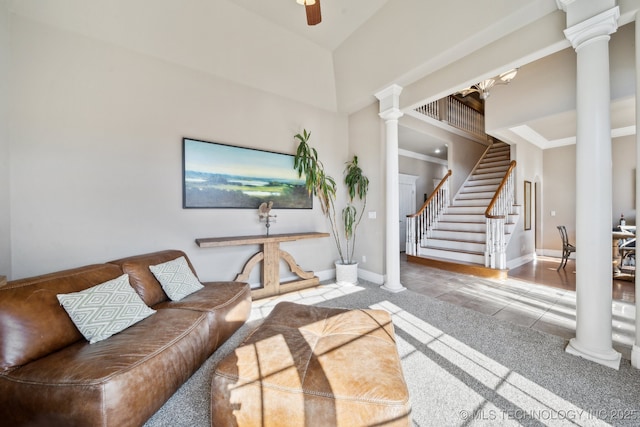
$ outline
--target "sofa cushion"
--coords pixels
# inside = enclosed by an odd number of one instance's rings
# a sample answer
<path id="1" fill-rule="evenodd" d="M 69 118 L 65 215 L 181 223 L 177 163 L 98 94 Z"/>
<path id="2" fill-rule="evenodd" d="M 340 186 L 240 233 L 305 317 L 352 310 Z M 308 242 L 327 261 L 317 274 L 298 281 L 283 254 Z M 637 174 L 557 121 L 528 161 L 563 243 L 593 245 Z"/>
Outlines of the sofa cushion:
<path id="1" fill-rule="evenodd" d="M 165 250 L 146 254 L 133 256 L 112 261 L 109 263 L 119 265 L 123 272 L 129 274 L 130 284 L 142 298 L 148 306 L 152 307 L 160 303 L 169 299 L 158 281 L 148 267 L 175 259 L 184 255 L 191 269 L 195 273 L 193 267 L 183 251 L 175 250 Z"/>
<path id="2" fill-rule="evenodd" d="M 99 264 L 13 281 L 0 289 L 0 370 L 5 370 L 33 361 L 82 339 L 84 339 L 56 298 L 56 294 L 80 291 L 120 276 L 122 272 L 118 266 L 107 264 Z"/>
<path id="3" fill-rule="evenodd" d="M 247 283 L 239 282 L 212 282 L 204 283 L 204 287 L 199 291 L 187 296 L 179 301 L 173 301 L 169 300 L 156 305 L 152 308 L 160 311 L 167 308 L 200 311 L 207 313 L 211 333 L 210 344 L 213 351 L 229 338 L 249 317 L 251 310 L 251 289 Z"/>
<path id="4" fill-rule="evenodd" d="M 92 344 L 104 340 L 155 313 L 155 310 L 149 308 L 129 284 L 128 275 L 124 274 L 117 278 L 79 292 L 56 295 L 59 301 L 83 336 Z"/>
<path id="5" fill-rule="evenodd" d="M 156 265 L 149 266 L 151 271 L 160 283 L 167 296 L 173 301 L 178 301 L 191 294 L 203 288 L 203 287 L 188 265 L 184 256 L 181 256 L 173 260 Z"/>

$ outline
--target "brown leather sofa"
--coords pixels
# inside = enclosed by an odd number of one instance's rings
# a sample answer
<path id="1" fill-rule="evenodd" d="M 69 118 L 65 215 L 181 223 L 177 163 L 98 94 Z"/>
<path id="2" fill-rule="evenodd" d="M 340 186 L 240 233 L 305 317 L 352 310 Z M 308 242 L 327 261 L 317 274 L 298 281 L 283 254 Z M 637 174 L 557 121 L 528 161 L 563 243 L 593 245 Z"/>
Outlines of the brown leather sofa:
<path id="1" fill-rule="evenodd" d="M 222 343 L 230 337 L 248 318 L 252 305 L 249 284 L 236 282 L 203 283 L 204 287 L 179 301 L 170 301 L 148 267 L 171 260 L 185 255 L 182 251 L 169 250 L 13 281 L 0 289 L 0 425 L 22 426 L 139 426 L 155 413 Z M 130 284 L 148 305 L 157 312 L 123 331 L 95 344 L 89 344 L 80 333 L 58 301 L 56 294 L 80 291 L 118 277 L 128 272 Z"/>

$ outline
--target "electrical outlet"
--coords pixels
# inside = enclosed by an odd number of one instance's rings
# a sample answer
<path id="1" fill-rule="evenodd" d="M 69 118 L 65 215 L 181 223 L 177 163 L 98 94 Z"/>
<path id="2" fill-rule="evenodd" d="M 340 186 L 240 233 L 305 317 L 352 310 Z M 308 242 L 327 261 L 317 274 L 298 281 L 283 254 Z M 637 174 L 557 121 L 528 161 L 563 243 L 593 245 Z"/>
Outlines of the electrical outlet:
<path id="1" fill-rule="evenodd" d="M 364 254 L 362 257 L 362 262 L 365 263 L 366 263 L 366 257 Z"/>

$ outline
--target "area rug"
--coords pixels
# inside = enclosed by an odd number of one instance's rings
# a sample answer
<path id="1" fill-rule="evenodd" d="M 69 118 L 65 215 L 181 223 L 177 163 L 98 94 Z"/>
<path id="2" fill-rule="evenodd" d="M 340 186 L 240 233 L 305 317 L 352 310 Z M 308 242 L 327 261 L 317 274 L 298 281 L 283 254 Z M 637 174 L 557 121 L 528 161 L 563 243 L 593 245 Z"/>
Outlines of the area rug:
<path id="1" fill-rule="evenodd" d="M 629 361 L 623 359 L 619 371 L 607 368 L 564 352 L 567 343 L 564 339 L 497 319 L 474 311 L 407 290 L 399 293 L 389 293 L 370 283 L 346 288 L 329 283 L 312 290 L 285 295 L 279 299 L 255 302 L 251 319 L 200 368 L 144 426 L 151 427 L 210 426 L 210 379 L 217 363 L 228 354 L 260 323 L 260 319 L 280 300 L 331 307 L 386 309 L 392 314 L 403 370 L 411 396 L 413 426 L 575 425 L 584 426 L 640 426 L 640 371 L 631 367 Z"/>

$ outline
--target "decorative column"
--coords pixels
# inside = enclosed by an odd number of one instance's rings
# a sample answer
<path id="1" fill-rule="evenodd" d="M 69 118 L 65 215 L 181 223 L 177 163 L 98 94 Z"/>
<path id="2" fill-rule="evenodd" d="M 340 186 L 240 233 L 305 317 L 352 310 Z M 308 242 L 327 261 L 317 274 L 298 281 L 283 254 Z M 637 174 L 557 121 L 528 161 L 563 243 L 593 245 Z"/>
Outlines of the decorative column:
<path id="1" fill-rule="evenodd" d="M 635 27 L 635 47 L 636 61 L 635 65 L 636 85 L 636 164 L 640 166 L 640 135 L 638 131 L 640 128 L 640 41 L 640 24 L 638 21 L 639 16 L 636 16 Z M 631 363 L 633 367 L 640 369 L 640 306 L 638 298 L 636 296 L 635 339 L 631 354 Z M 640 214 L 640 174 L 636 174 L 636 225 L 639 225 Z M 640 295 L 640 278 L 636 273 L 635 280 L 635 296 Z M 637 255 L 635 259 L 640 259 Z M 636 232 L 640 231 L 636 228 Z"/>
<path id="2" fill-rule="evenodd" d="M 398 131 L 398 120 L 403 114 L 399 108 L 399 98 L 402 88 L 396 84 L 391 86 L 375 94 L 380 103 L 380 117 L 385 121 L 386 135 L 385 139 L 386 169 L 386 275 L 385 282 L 382 288 L 391 292 L 399 292 L 406 289 L 400 282 L 399 208 L 399 202 Z"/>
<path id="3" fill-rule="evenodd" d="M 615 7 L 569 27 L 564 33 L 577 52 L 577 90 L 576 109 L 577 113 L 576 156 L 576 257 L 576 337 L 570 340 L 567 352 L 615 369 L 619 368 L 621 356 L 612 346 L 612 273 L 611 258 L 612 228 L 612 162 L 609 63 L 609 44 L 610 34 L 616 31 L 619 9 Z"/>

